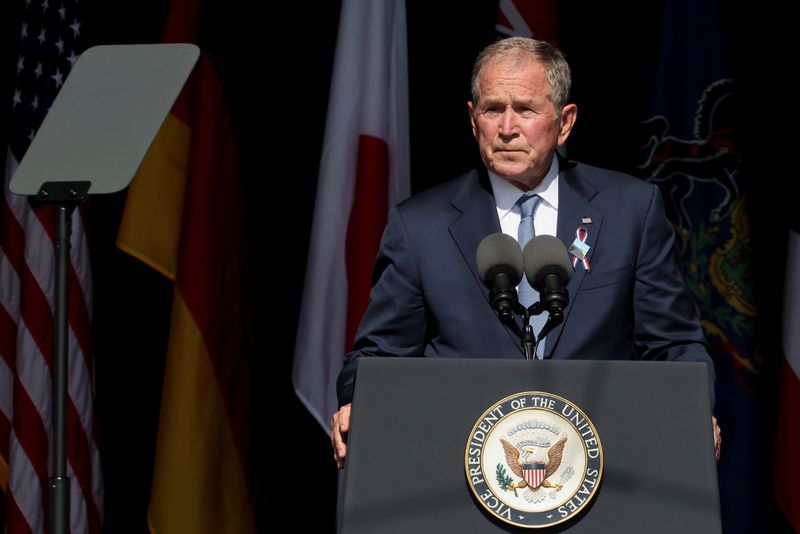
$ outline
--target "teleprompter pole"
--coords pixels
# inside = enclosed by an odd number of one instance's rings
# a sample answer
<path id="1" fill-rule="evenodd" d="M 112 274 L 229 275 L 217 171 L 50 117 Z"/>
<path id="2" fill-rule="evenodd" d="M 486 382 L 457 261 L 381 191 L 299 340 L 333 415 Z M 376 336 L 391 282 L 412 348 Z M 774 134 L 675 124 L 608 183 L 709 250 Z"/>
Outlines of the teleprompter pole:
<path id="1" fill-rule="evenodd" d="M 90 181 L 79 182 L 44 182 L 36 197 L 38 203 L 54 204 L 56 217 L 55 260 L 54 330 L 54 358 L 52 388 L 53 405 L 52 416 L 53 439 L 52 458 L 53 471 L 49 481 L 48 533 L 53 534 L 69 534 L 70 482 L 67 473 L 67 429 L 66 416 L 68 397 L 68 340 L 69 336 L 68 313 L 68 272 L 70 261 L 71 216 L 76 205 L 85 199 L 90 186 Z"/>

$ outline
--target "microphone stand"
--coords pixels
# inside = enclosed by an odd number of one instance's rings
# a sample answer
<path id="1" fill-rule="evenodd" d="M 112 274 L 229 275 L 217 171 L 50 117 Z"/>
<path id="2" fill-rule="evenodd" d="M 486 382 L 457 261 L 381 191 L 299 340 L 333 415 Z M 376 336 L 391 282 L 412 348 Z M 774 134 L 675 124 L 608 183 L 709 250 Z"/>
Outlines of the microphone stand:
<path id="1" fill-rule="evenodd" d="M 540 341 L 545 336 L 541 335 L 537 339 L 533 332 L 530 322 L 530 318 L 534 315 L 538 315 L 544 311 L 540 303 L 538 302 L 527 308 L 517 302 L 512 309 L 513 313 L 506 313 L 498 314 L 499 319 L 520 338 L 526 361 L 535 359 L 536 350 Z M 523 328 L 519 327 L 514 314 L 522 317 Z"/>
<path id="2" fill-rule="evenodd" d="M 539 301 L 527 308 L 520 305 L 520 313 L 523 319 L 523 334 L 521 340 L 526 360 L 532 360 L 536 358 L 536 353 L 541 336 L 537 339 L 530 324 L 530 318 L 535 315 L 539 315 L 543 310 Z"/>
<path id="3" fill-rule="evenodd" d="M 491 305 L 495 310 L 500 321 L 520 338 L 526 361 L 536 358 L 536 351 L 540 342 L 549 332 L 563 321 L 562 305 L 554 305 L 552 292 L 545 292 L 540 300 L 527 308 L 518 302 L 516 291 L 512 288 L 506 286 L 502 289 L 492 288 L 489 295 Z M 550 314 L 537 339 L 530 324 L 530 317 L 543 313 L 546 309 L 543 301 L 549 304 Z M 556 299 L 564 292 L 563 305 L 567 303 L 566 290 L 556 295 Z M 517 322 L 515 316 L 522 316 L 522 329 Z"/>
<path id="4" fill-rule="evenodd" d="M 560 309 L 551 312 L 546 323 L 543 327 L 538 337 L 534 335 L 530 322 L 530 317 L 543 313 L 545 309 L 541 302 L 537 302 L 527 308 L 516 302 L 512 309 L 513 313 L 502 313 L 498 314 L 499 319 L 520 338 L 526 361 L 536 359 L 536 352 L 539 344 L 545 336 L 563 321 L 563 314 Z M 515 314 L 522 317 L 523 326 L 521 329 L 515 319 Z"/>

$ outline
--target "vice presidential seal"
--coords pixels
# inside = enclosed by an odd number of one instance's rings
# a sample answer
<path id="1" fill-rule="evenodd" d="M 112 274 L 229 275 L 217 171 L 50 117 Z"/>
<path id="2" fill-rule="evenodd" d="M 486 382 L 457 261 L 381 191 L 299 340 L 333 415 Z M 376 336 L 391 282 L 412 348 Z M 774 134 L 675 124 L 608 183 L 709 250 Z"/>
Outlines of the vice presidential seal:
<path id="1" fill-rule="evenodd" d="M 478 502 L 490 513 L 504 522 L 527 528 L 542 528 L 566 521 L 577 514 L 593 498 L 599 485 L 603 469 L 602 446 L 594 426 L 583 411 L 566 399 L 549 393 L 533 391 L 517 393 L 499 401 L 480 417 L 470 432 L 465 454 L 465 471 L 470 486 Z"/>

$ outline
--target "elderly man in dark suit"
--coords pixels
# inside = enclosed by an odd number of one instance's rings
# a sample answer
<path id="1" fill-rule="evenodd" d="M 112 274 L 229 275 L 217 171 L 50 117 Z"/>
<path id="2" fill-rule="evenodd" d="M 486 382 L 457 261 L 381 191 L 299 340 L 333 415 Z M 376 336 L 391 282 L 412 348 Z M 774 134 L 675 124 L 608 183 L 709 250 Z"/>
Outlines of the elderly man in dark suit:
<path id="1" fill-rule="evenodd" d="M 520 224 L 533 224 L 534 235 L 556 235 L 566 246 L 577 240 L 583 243 L 573 259 L 574 273 L 567 288 L 572 300 L 564 311 L 564 322 L 546 336 L 541 357 L 559 359 L 629 359 L 697 361 L 706 363 L 713 392 L 713 368 L 691 298 L 686 289 L 673 252 L 674 238 L 658 188 L 640 179 L 562 159 L 555 148 L 566 141 L 577 119 L 577 105 L 569 103 L 570 69 L 561 52 L 545 42 L 515 37 L 492 44 L 478 56 L 472 76 L 472 100 L 468 105 L 473 130 L 485 167 L 412 197 L 391 210 L 376 261 L 370 302 L 357 334 L 353 352 L 347 355 L 338 385 L 340 408 L 332 417 L 332 439 L 337 465 L 343 466 L 357 361 L 366 356 L 521 358 L 524 350 L 514 333 L 498 321 L 476 269 L 476 250 L 484 236 L 501 231 L 517 238 Z M 532 215 L 523 215 L 522 207 L 527 199 L 536 207 Z M 718 454 L 719 430 L 714 419 L 715 446 Z"/>

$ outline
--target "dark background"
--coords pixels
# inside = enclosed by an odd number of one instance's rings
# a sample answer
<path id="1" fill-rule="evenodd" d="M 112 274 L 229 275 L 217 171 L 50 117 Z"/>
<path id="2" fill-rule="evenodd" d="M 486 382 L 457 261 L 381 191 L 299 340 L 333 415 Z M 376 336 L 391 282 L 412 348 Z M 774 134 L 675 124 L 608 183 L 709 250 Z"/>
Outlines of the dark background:
<path id="1" fill-rule="evenodd" d="M 334 531 L 336 473 L 327 436 L 295 398 L 291 383 L 291 367 L 312 214 L 309 202 L 308 217 L 293 217 L 289 228 L 282 215 L 285 206 L 301 205 L 314 198 L 339 13 L 339 1 L 304 4 L 206 0 L 201 15 L 201 45 L 216 64 L 238 139 L 245 204 L 247 272 L 254 392 L 252 411 L 256 443 L 252 472 L 261 531 L 272 531 L 274 522 L 298 521 L 303 531 L 330 532 Z M 125 193 L 93 198 L 90 207 L 95 304 L 93 324 L 97 379 L 97 411 L 106 490 L 105 531 L 111 533 L 146 533 L 146 511 L 150 488 L 172 289 L 171 282 L 113 247 Z M 774 420 L 774 375 L 780 344 L 780 311 L 786 222 L 798 215 L 791 162 L 796 114 L 791 108 L 796 93 L 787 81 L 790 65 L 788 16 L 761 2 L 746 9 L 724 5 L 721 15 L 727 71 L 738 83 L 737 139 L 742 153 L 746 192 L 750 195 L 756 293 L 759 305 L 758 334 L 765 346 L 764 372 L 753 390 L 762 416 L 755 431 L 764 451 L 769 451 Z M 656 56 L 661 2 L 640 2 L 620 8 L 568 1 L 559 3 L 560 43 L 573 68 L 573 100 L 579 105 L 579 119 L 568 146 L 570 157 L 604 167 L 631 172 L 640 156 L 636 132 L 649 103 L 649 85 Z M 493 40 L 497 1 L 444 3 L 407 0 L 411 121 L 412 190 L 418 191 L 462 173 L 478 162 L 466 114 L 471 66 L 477 51 Z M 168 4 L 166 0 L 82 1 L 87 44 L 159 42 Z M 15 65 L 19 7 L 4 1 L 0 11 L 3 45 L 0 51 L 0 117 L 5 135 Z M 771 532 L 782 530 L 770 497 L 771 457 L 748 459 L 761 465 L 763 502 L 751 502 Z"/>

